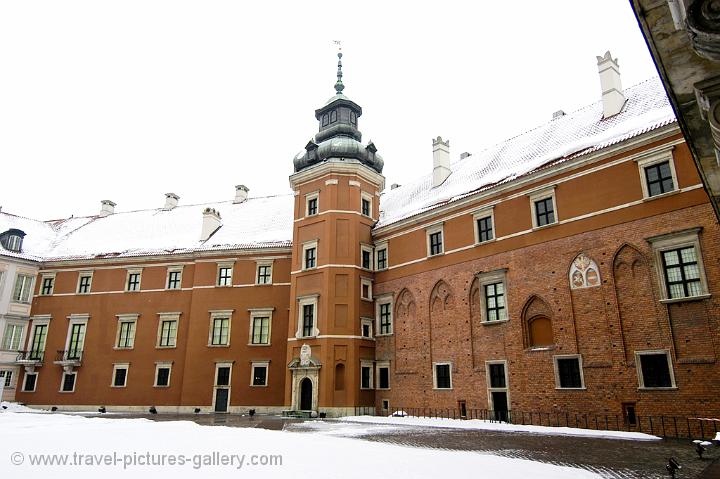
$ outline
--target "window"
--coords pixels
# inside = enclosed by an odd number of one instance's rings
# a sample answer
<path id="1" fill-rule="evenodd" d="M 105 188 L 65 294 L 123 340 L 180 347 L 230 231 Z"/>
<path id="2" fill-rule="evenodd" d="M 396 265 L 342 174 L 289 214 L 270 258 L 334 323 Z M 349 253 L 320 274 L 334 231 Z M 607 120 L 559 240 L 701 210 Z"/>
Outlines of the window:
<path id="1" fill-rule="evenodd" d="M 373 321 L 372 319 L 362 318 L 361 321 L 361 336 L 364 338 L 372 338 L 372 325 Z"/>
<path id="2" fill-rule="evenodd" d="M 303 336 L 307 337 L 312 335 L 313 328 L 314 324 L 314 308 L 315 306 L 311 304 L 303 305 L 303 327 Z"/>
<path id="3" fill-rule="evenodd" d="M 389 367 L 389 363 L 385 362 L 378 362 L 377 365 L 377 386 L 376 384 L 377 389 L 390 389 L 389 382 L 389 373 L 390 369 Z"/>
<path id="4" fill-rule="evenodd" d="M 229 337 L 230 319 L 226 317 L 216 317 L 211 319 L 212 325 L 210 336 L 210 345 L 215 346 L 227 346 L 229 343 Z"/>
<path id="5" fill-rule="evenodd" d="M 218 264 L 217 282 L 217 286 L 232 286 L 232 281 L 233 269 L 232 265 L 226 264 Z"/>
<path id="6" fill-rule="evenodd" d="M 78 284 L 77 291 L 78 294 L 86 294 L 90 293 L 91 287 L 92 277 L 92 273 L 80 273 L 78 280 Z"/>
<path id="7" fill-rule="evenodd" d="M 360 201 L 362 202 L 361 209 L 362 214 L 366 216 L 370 216 L 370 201 L 364 198 Z"/>
<path id="8" fill-rule="evenodd" d="M 168 268 L 167 279 L 167 290 L 174 290 L 181 289 L 182 275 L 182 267 L 174 267 L 172 268 Z"/>
<path id="9" fill-rule="evenodd" d="M 319 192 L 314 192 L 306 195 L 306 216 L 310 216 L 317 215 L 319 210 Z"/>
<path id="10" fill-rule="evenodd" d="M 260 285 L 272 283 L 272 262 L 258 262 L 257 267 L 256 284 Z"/>
<path id="11" fill-rule="evenodd" d="M 368 217 L 372 217 L 372 195 L 365 192 L 361 192 L 361 205 L 360 203 L 361 214 Z"/>
<path id="12" fill-rule="evenodd" d="M 506 321 L 509 319 L 506 296 L 506 275 L 507 269 L 502 269 L 477 275 L 480 290 L 481 312 L 481 321 L 485 324 Z"/>
<path id="13" fill-rule="evenodd" d="M 302 269 L 311 269 L 316 267 L 317 263 L 317 241 L 312 241 L 302 245 L 302 252 L 303 250 L 302 259 L 303 263 L 302 265 Z"/>
<path id="14" fill-rule="evenodd" d="M 296 338 L 317 336 L 319 333 L 317 326 L 317 295 L 298 298 L 298 328 L 296 334 Z"/>
<path id="15" fill-rule="evenodd" d="M 126 362 L 125 364 L 115 364 L 113 367 L 113 374 L 112 387 L 126 387 L 127 381 L 127 375 L 129 366 Z"/>
<path id="16" fill-rule="evenodd" d="M 322 125 L 323 127 L 328 125 L 329 123 L 329 116 L 327 113 L 322 116 Z"/>
<path id="17" fill-rule="evenodd" d="M 532 207 L 532 214 L 533 228 L 537 228 L 557 223 L 557 212 L 555 196 L 555 187 L 547 188 L 530 195 L 530 200 Z"/>
<path id="18" fill-rule="evenodd" d="M 231 377 L 231 368 L 232 367 L 218 364 L 216 367 L 216 386 L 229 386 Z"/>
<path id="19" fill-rule="evenodd" d="M 0 371 L 0 381 L 2 381 L 4 385 L 4 388 L 11 388 L 12 382 L 13 371 L 11 370 L 4 370 Z"/>
<path id="20" fill-rule="evenodd" d="M 667 149 L 663 151 L 651 153 L 649 156 L 641 157 L 636 160 L 638 164 L 644 198 L 649 198 L 661 195 L 675 191 L 678 185 L 674 165 L 673 155 L 671 149 Z"/>
<path id="21" fill-rule="evenodd" d="M 383 300 L 378 300 L 376 308 L 377 308 L 378 326 L 377 330 L 379 335 L 387 335 L 392 334 L 393 330 L 392 319 L 392 304 L 391 300 L 385 299 Z"/>
<path id="22" fill-rule="evenodd" d="M 427 229 L 427 240 L 428 256 L 433 256 L 442 254 L 444 252 L 443 245 L 443 229 L 442 225 L 438 225 Z"/>
<path id="23" fill-rule="evenodd" d="M 566 355 L 562 356 L 554 356 L 554 360 L 556 384 L 558 389 L 583 389 L 584 385 L 582 369 L 582 358 L 578 355 Z"/>
<path id="24" fill-rule="evenodd" d="M 12 228 L 0 234 L 0 245 L 6 249 L 12 251 L 17 252 L 21 252 L 23 239 L 26 234 L 22 231 L 18 229 Z"/>
<path id="25" fill-rule="evenodd" d="M 160 318 L 158 330 L 158 347 L 167 348 L 176 347 L 176 343 L 178 324 L 178 314 L 160 314 Z"/>
<path id="26" fill-rule="evenodd" d="M 35 324 L 33 328 L 33 336 L 30 345 L 30 353 L 27 359 L 36 360 L 42 360 L 44 355 L 45 346 L 47 333 L 48 324 Z"/>
<path id="27" fill-rule="evenodd" d="M 451 372 L 451 364 L 447 363 L 434 363 L 434 389 L 452 389 Z"/>
<path id="28" fill-rule="evenodd" d="M 390 408 L 390 404 L 388 399 L 382 399 L 381 402 L 381 407 L 384 411 L 388 411 Z"/>
<path id="29" fill-rule="evenodd" d="M 639 386 L 641 389 L 654 388 L 675 388 L 675 382 L 671 362 L 670 355 L 667 350 L 658 350 L 656 351 L 638 351 L 635 353 L 636 357 L 636 368 L 638 372 Z"/>
<path id="30" fill-rule="evenodd" d="M 118 315 L 118 329 L 116 345 L 117 349 L 132 349 L 134 346 L 134 342 L 136 326 L 137 315 Z"/>
<path id="31" fill-rule="evenodd" d="M 372 263 L 373 251 L 371 246 L 365 245 L 361 245 L 361 268 L 368 270 L 372 270 Z"/>
<path id="32" fill-rule="evenodd" d="M 126 291 L 130 292 L 135 291 L 140 291 L 141 275 L 141 270 L 128 270 L 127 278 L 126 283 Z"/>
<path id="33" fill-rule="evenodd" d="M 23 333 L 24 327 L 21 325 L 8 323 L 6 325 L 3 337 L 2 345 L 2 349 L 8 351 L 16 351 L 20 350 L 21 340 Z"/>
<path id="34" fill-rule="evenodd" d="M 38 373 L 32 373 L 26 372 L 24 379 L 23 392 L 34 392 L 36 389 L 37 379 Z"/>
<path id="35" fill-rule="evenodd" d="M 29 303 L 32 290 L 33 276 L 24 274 L 18 274 L 16 277 L 16 281 L 14 286 L 13 295 L 13 301 L 23 303 Z"/>
<path id="36" fill-rule="evenodd" d="M 496 363 L 487 363 L 489 382 L 489 389 L 502 389 L 507 387 L 507 380 L 505 372 L 505 362 L 500 362 Z"/>
<path id="37" fill-rule="evenodd" d="M 475 243 L 481 243 L 486 242 L 494 239 L 494 210 L 493 206 L 488 208 L 485 208 L 473 214 L 473 217 L 475 229 Z"/>
<path id="38" fill-rule="evenodd" d="M 337 121 L 337 110 L 332 110 L 330 113 L 330 123 L 333 123 Z"/>
<path id="39" fill-rule="evenodd" d="M 361 278 L 361 298 L 365 300 L 372 301 L 372 283 L 371 279 Z"/>
<path id="40" fill-rule="evenodd" d="M 64 372 L 62 377 L 61 388 L 60 392 L 74 392 L 75 388 L 76 378 L 76 373 Z"/>
<path id="41" fill-rule="evenodd" d="M 387 269 L 388 265 L 388 253 L 387 244 L 384 244 L 376 246 L 376 270 L 382 270 Z"/>
<path id="42" fill-rule="evenodd" d="M 81 322 L 70 323 L 70 327 L 66 357 L 67 360 L 80 360 L 82 356 L 86 327 L 86 323 Z"/>
<path id="43" fill-rule="evenodd" d="M 252 362 L 251 373 L 252 376 L 251 381 L 251 386 L 267 386 L 268 370 L 269 362 Z"/>
<path id="44" fill-rule="evenodd" d="M 653 248 L 656 259 L 661 287 L 662 302 L 671 302 L 702 299 L 710 296 L 708 291 L 700 246 L 699 236 L 700 228 L 694 228 L 647 239 Z"/>
<path id="45" fill-rule="evenodd" d="M 172 367 L 170 363 L 157 363 L 156 366 L 155 380 L 154 387 L 169 387 L 170 383 L 171 367 Z"/>
<path id="46" fill-rule="evenodd" d="M 366 362 L 362 361 L 361 364 L 361 389 L 371 389 L 373 386 L 373 367 L 372 362 Z"/>
<path id="47" fill-rule="evenodd" d="M 250 323 L 251 327 L 250 334 L 250 344 L 255 345 L 269 345 L 270 341 L 271 321 L 272 309 L 265 309 L 261 310 L 257 310 L 251 311 Z"/>
<path id="48" fill-rule="evenodd" d="M 530 318 L 527 322 L 528 340 L 528 346 L 531 348 L 544 348 L 550 346 L 554 343 L 551 318 L 541 315 Z"/>
<path id="49" fill-rule="evenodd" d="M 51 295 L 53 294 L 55 275 L 42 275 L 42 284 L 40 292 L 41 295 Z"/>

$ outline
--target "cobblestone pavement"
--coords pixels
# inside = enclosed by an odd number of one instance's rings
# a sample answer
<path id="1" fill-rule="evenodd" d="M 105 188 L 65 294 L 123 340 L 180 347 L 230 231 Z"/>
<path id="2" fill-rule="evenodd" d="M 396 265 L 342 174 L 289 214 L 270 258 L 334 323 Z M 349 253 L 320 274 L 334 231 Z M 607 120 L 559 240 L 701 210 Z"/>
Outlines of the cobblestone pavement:
<path id="1" fill-rule="evenodd" d="M 326 435 L 389 443 L 403 446 L 475 452 L 581 468 L 595 472 L 604 478 L 615 479 L 642 479 L 669 478 L 665 468 L 669 457 L 675 457 L 683 466 L 676 479 L 695 479 L 715 458 L 720 457 L 720 448 L 706 452 L 706 460 L 699 460 L 689 440 L 673 440 L 643 441 L 561 436 L 476 430 L 460 430 L 407 426 L 356 424 L 332 420 L 303 420 L 282 418 L 275 416 L 246 416 L 219 414 L 181 415 L 159 414 L 155 415 L 103 415 L 108 418 L 142 417 L 158 421 L 190 420 L 203 425 L 220 425 L 234 427 L 256 427 L 302 433 L 313 432 Z"/>

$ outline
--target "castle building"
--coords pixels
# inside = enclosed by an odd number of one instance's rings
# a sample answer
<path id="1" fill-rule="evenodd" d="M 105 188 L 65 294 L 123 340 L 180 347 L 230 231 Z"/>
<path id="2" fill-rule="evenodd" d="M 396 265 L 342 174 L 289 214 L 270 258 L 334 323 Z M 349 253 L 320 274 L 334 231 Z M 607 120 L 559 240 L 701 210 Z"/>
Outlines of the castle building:
<path id="1" fill-rule="evenodd" d="M 315 112 L 319 130 L 293 161 L 290 196 L 252 197 L 241 184 L 230 201 L 185 206 L 170 192 L 161 208 L 115 213 L 115 204 L 105 200 L 98 215 L 47 222 L 28 221 L 33 250 L 26 261 L 38 270 L 29 311 L 20 311 L 21 347 L 12 342 L 14 376 L 18 383 L 15 399 L 29 405 L 73 409 L 196 411 L 324 413 L 332 417 L 368 410 L 386 414 L 394 408 L 451 408 L 461 415 L 471 409 L 491 409 L 500 420 L 512 410 L 622 414 L 630 421 L 638 415 L 720 415 L 719 321 L 720 253 L 716 247 L 720 233 L 714 211 L 659 79 L 652 79 L 623 90 L 618 62 L 609 52 L 597 58 L 602 99 L 572 113 L 556 112 L 549 122 L 478 153 L 452 160 L 449 141 L 437 136 L 432 142 L 432 172 L 410 183 L 385 188 L 382 158 L 373 142 L 363 144 L 359 126 L 362 108 L 345 95 L 340 60 L 334 96 Z M 14 216 L 0 212 L 0 234 L 23 230 Z M 5 283 L 20 281 L 4 263 Z M 21 254 L 2 245 L 0 259 Z"/>

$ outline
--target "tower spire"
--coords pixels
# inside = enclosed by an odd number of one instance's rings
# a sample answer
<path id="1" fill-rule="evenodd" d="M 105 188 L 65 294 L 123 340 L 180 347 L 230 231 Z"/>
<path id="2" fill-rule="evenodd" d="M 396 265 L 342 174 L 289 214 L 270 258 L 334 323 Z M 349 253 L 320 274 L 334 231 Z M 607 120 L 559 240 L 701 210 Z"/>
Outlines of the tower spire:
<path id="1" fill-rule="evenodd" d="M 341 42 L 337 40 L 333 42 L 338 46 L 338 54 L 337 52 L 338 60 L 337 80 L 335 86 L 336 94 L 341 94 L 344 89 L 344 85 L 342 81 L 342 75 L 343 77 L 342 68 L 342 55 L 343 57 L 342 51 Z"/>

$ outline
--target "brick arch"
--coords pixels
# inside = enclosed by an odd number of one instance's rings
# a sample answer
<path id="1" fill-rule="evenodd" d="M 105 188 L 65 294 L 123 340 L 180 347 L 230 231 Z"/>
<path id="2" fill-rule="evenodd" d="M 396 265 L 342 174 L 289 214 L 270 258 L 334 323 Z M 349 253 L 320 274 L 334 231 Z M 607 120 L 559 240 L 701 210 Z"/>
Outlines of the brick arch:
<path id="1" fill-rule="evenodd" d="M 454 300 L 452 289 L 444 280 L 439 280 L 432 289 L 430 296 L 429 308 L 432 313 L 436 308 L 449 309 L 454 307 L 453 298 Z"/>
<path id="2" fill-rule="evenodd" d="M 613 256 L 613 277 L 615 278 L 619 269 L 626 268 L 634 275 L 637 271 L 643 271 L 642 267 L 649 267 L 649 262 L 645 255 L 634 245 L 627 243 L 623 243 L 616 251 Z"/>
<path id="3" fill-rule="evenodd" d="M 423 358 L 422 354 L 423 350 L 422 338 L 425 334 L 425 321 L 417 315 L 417 309 L 415 297 L 409 289 L 403 288 L 396 297 L 395 303 L 394 322 L 395 364 L 396 371 L 400 373 L 414 373 L 418 371 Z"/>
<path id="4" fill-rule="evenodd" d="M 522 310 L 522 323 L 524 344 L 525 348 L 548 346 L 554 343 L 554 337 L 552 323 L 553 320 L 552 309 L 544 299 L 537 295 L 533 295 L 528 298 Z"/>
<path id="5" fill-rule="evenodd" d="M 456 313 L 455 296 L 451 286 L 445 280 L 439 280 L 432 289 L 429 298 L 430 353 L 432 361 L 454 361 L 457 356 L 460 346 L 460 337 L 458 333 L 458 323 L 460 319 Z"/>

